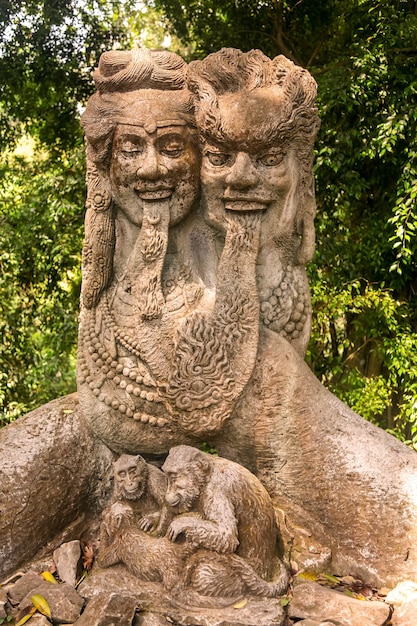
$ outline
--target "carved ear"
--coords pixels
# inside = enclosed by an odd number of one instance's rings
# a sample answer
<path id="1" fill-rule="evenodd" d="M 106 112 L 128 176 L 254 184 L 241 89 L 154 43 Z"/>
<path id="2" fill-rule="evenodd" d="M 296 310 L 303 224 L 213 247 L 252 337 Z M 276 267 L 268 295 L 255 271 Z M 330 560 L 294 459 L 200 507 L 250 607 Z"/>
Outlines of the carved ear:
<path id="1" fill-rule="evenodd" d="M 297 217 L 297 231 L 301 238 L 300 245 L 296 255 L 296 264 L 303 266 L 310 262 L 314 254 L 315 246 L 315 229 L 314 225 L 315 209 L 314 183 L 312 182 L 303 199 L 304 206 Z"/>
<path id="2" fill-rule="evenodd" d="M 97 169 L 93 162 L 87 159 L 87 193 L 85 225 L 85 237 L 82 255 L 83 271 L 83 279 L 81 293 L 81 299 L 84 306 L 88 309 L 95 307 L 102 292 L 108 284 L 111 279 L 114 248 L 115 243 L 114 220 L 109 183 Z"/>
<path id="3" fill-rule="evenodd" d="M 203 452 L 196 457 L 194 463 L 202 473 L 206 476 L 210 474 L 211 470 L 211 465 L 210 461 L 204 454 Z"/>

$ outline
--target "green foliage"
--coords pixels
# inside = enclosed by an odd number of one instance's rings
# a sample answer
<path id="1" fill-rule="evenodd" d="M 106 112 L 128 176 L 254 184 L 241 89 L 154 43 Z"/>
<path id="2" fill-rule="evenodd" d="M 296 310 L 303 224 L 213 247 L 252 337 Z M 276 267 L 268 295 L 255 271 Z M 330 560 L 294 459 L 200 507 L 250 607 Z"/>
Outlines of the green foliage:
<path id="1" fill-rule="evenodd" d="M 80 254 L 83 232 L 83 211 L 84 193 L 83 188 L 84 152 L 82 145 L 75 150 L 52 159 L 49 155 L 36 154 L 32 161 L 15 155 L 4 159 L 0 162 L 0 302 L 1 306 L 0 327 L 2 339 L 0 347 L 0 405 L 4 422 L 55 397 L 75 390 L 75 351 L 77 332 L 77 316 L 80 280 Z"/>
<path id="2" fill-rule="evenodd" d="M 0 399 L 8 418 L 75 388 L 74 371 L 83 205 L 83 160 L 77 111 L 92 91 L 91 71 L 103 50 L 132 44 L 133 38 L 152 48 L 160 46 L 169 31 L 172 48 L 190 58 L 202 56 L 225 46 L 262 49 L 268 55 L 284 54 L 310 70 L 318 81 L 318 104 L 322 124 L 317 143 L 316 173 L 317 199 L 317 254 L 309 269 L 313 299 L 313 329 L 308 356 L 313 371 L 332 391 L 361 414 L 417 447 L 417 108 L 417 6 L 414 0 L 203 0 L 148 0 L 136 6 L 134 0 L 107 2 L 103 0 L 13 0 L 0 4 L 0 126 L 2 146 L 13 146 L 21 135 L 28 132 L 38 141 L 33 160 L 10 156 L 0 164 L 0 325 L 3 341 L 0 350 Z"/>
<path id="3" fill-rule="evenodd" d="M 313 70 L 319 85 L 318 104 L 322 119 L 322 127 L 317 144 L 316 173 L 318 213 L 318 249 L 311 272 L 315 316 L 310 358 L 314 371 L 339 396 L 361 414 L 417 446 L 417 389 L 416 385 L 417 341 L 417 263 L 417 204 L 417 107 L 409 107 L 416 94 L 417 21 L 415 16 L 387 2 L 372 3 L 363 1 L 349 21 L 350 39 L 344 34 L 345 50 L 334 62 Z"/>
<path id="4" fill-rule="evenodd" d="M 127 25 L 129 13 L 133 12 L 135 0 L 128 0 L 110 3 L 105 0 L 18 0 L 0 3 L 0 111 L 0 133 L 2 146 L 10 145 L 24 133 L 30 134 L 49 146 L 68 149 L 80 135 L 78 107 L 93 91 L 91 73 L 102 52 L 116 45 L 132 45 Z"/>

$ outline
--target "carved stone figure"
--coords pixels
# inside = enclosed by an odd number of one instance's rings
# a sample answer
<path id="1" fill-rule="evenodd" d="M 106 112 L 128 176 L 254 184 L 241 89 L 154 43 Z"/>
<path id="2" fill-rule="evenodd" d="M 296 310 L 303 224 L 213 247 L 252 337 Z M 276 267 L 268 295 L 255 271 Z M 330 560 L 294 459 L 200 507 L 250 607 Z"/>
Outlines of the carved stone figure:
<path id="1" fill-rule="evenodd" d="M 207 247 L 204 226 L 198 221 L 199 161 L 191 95 L 185 86 L 185 63 L 174 53 L 135 50 L 131 52 L 110 52 L 103 55 L 94 77 L 98 91 L 89 101 L 82 119 L 87 141 L 87 185 L 88 189 L 85 242 L 83 252 L 83 279 L 78 368 L 78 385 L 80 401 L 94 431 L 113 449 L 120 452 L 162 452 L 174 443 L 186 440 L 170 423 L 165 390 L 171 367 L 176 322 L 200 304 L 204 293 L 202 280 L 198 275 L 198 254 Z"/>
<path id="2" fill-rule="evenodd" d="M 163 505 L 167 484 L 166 475 L 155 466 L 147 463 L 139 454 L 135 456 L 123 454 L 113 464 L 113 469 L 115 486 L 113 497 L 113 501 L 127 501 L 132 508 L 138 520 L 139 528 L 147 531 L 152 530 L 157 526 L 160 517 L 159 513 Z"/>
<path id="3" fill-rule="evenodd" d="M 165 497 L 169 511 L 162 514 L 171 518 L 177 516 L 170 524 L 166 537 L 153 537 L 144 532 L 134 504 L 139 500 L 144 506 L 142 513 L 149 512 L 154 502 L 141 478 L 145 464 L 141 458 L 123 455 L 114 464 L 116 494 L 125 499 L 115 502 L 103 512 L 100 534 L 100 547 L 97 560 L 100 567 L 104 568 L 121 563 L 140 580 L 160 583 L 169 592 L 183 593 L 188 590 L 205 596 L 218 597 L 238 597 L 243 594 L 258 596 L 277 597 L 285 592 L 288 585 L 288 575 L 282 563 L 275 557 L 277 532 L 274 509 L 267 493 L 257 479 L 244 468 L 224 459 L 213 457 L 187 445 L 171 449 L 164 466 L 169 482 Z M 195 594 L 190 601 L 199 604 L 199 597 Z"/>
<path id="4" fill-rule="evenodd" d="M 276 561 L 278 531 L 274 509 L 268 493 L 255 476 L 243 467 L 225 459 L 213 456 L 188 446 L 179 446 L 171 449 L 162 469 L 168 478 L 168 483 L 165 501 L 178 515 L 170 524 L 166 534 L 173 542 L 182 537 L 196 546 L 220 553 L 236 553 L 251 564 L 256 572 L 263 578 L 271 579 Z"/>
<path id="5" fill-rule="evenodd" d="M 184 588 L 182 575 L 186 557 L 193 553 L 196 548 L 189 543 L 174 544 L 166 538 L 153 537 L 138 528 L 133 510 L 127 503 L 116 502 L 104 512 L 100 532 L 100 546 L 97 559 L 99 566 L 105 568 L 118 563 L 123 563 L 127 569 L 141 580 L 162 583 L 166 590 L 171 591 L 175 588 Z"/>
<path id="6" fill-rule="evenodd" d="M 281 56 L 271 60 L 257 50 L 248 53 L 227 49 L 187 66 L 176 54 L 142 50 L 105 52 L 94 76 L 97 88 L 82 117 L 87 143 L 87 204 L 78 369 L 78 398 L 75 394 L 49 404 L 0 431 L 1 516 L 0 573 L 11 573 L 47 545 L 49 550 L 84 530 L 108 502 L 104 479 L 111 471 L 115 453 L 162 459 L 173 446 L 211 444 L 220 455 L 249 469 L 262 483 L 285 522 L 286 552 L 301 565 L 324 568 L 343 574 L 355 573 L 377 585 L 417 578 L 417 456 L 406 446 L 351 411 L 320 384 L 302 359 L 309 336 L 311 308 L 305 269 L 314 249 L 314 195 L 312 173 L 312 146 L 318 128 L 314 81 L 308 73 Z M 226 500 L 230 485 L 215 488 L 220 461 L 214 461 L 209 481 L 201 468 L 196 500 L 184 504 L 186 513 L 169 522 L 171 539 L 146 536 L 135 524 L 128 524 L 140 541 L 163 540 L 177 553 L 179 535 L 198 538 L 203 528 L 209 532 L 206 572 L 226 571 L 246 542 L 239 538 L 238 552 L 215 553 L 212 548 L 221 537 L 203 494 Z M 187 564 L 191 585 L 203 589 L 208 578 L 192 553 Z M 301 535 L 326 556 L 326 561 L 310 554 L 294 554 Z M 230 517 L 225 530 L 231 547 L 237 539 Z M 173 488 L 167 498 L 175 503 Z M 194 493 L 186 483 L 185 494 Z"/>
<path id="7" fill-rule="evenodd" d="M 311 320 L 311 308 L 308 284 L 304 267 L 313 257 L 315 234 L 313 221 L 315 213 L 314 185 L 312 171 L 313 146 L 319 122 L 315 105 L 316 85 L 310 74 L 281 55 L 271 60 L 257 49 L 245 54 L 233 49 L 224 49 L 200 62 L 190 63 L 188 84 L 198 97 L 196 116 L 200 134 L 202 157 L 201 177 L 205 219 L 220 232 L 226 233 L 237 213 L 260 221 L 259 248 L 254 250 L 260 303 L 260 316 L 263 326 L 280 334 L 303 356 L 309 339 Z"/>

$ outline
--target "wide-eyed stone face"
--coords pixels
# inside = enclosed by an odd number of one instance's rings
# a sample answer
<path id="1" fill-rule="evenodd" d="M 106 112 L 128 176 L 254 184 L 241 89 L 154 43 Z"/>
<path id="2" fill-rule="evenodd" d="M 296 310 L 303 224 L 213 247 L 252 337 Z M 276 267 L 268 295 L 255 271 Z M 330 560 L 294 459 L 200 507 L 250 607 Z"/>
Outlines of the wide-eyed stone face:
<path id="1" fill-rule="evenodd" d="M 224 136 L 222 140 L 208 137 L 204 143 L 201 176 L 207 219 L 218 226 L 223 227 L 225 211 L 265 211 L 282 212 L 285 199 L 297 178 L 295 157 L 288 145 L 282 144 L 270 133 L 260 130 L 261 123 L 264 129 L 268 129 L 268 117 L 272 122 L 277 113 L 277 100 L 272 104 L 269 90 L 260 90 L 256 93 L 231 94 L 219 97 L 219 108 Z"/>
<path id="2" fill-rule="evenodd" d="M 165 125 L 160 122 L 146 127 L 138 125 L 120 124 L 116 127 L 113 143 L 110 171 L 110 180 L 113 198 L 119 210 L 124 213 L 130 222 L 140 227 L 142 223 L 144 205 L 165 201 L 170 213 L 170 226 L 179 223 L 189 212 L 197 200 L 199 189 L 199 161 L 197 151 L 188 128 L 184 125 Z"/>

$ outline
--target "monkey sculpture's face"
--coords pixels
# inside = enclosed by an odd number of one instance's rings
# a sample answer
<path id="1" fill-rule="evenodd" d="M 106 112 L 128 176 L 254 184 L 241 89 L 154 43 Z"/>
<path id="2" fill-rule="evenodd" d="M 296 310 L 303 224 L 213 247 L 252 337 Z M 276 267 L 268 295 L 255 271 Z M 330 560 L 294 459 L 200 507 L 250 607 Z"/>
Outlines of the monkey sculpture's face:
<path id="1" fill-rule="evenodd" d="M 196 464 L 191 463 L 174 472 L 166 472 L 168 479 L 168 484 L 165 498 L 167 504 L 171 507 L 175 508 L 177 513 L 180 514 L 191 511 L 196 504 L 206 481 L 206 473 Z"/>
<path id="2" fill-rule="evenodd" d="M 142 457 L 138 456 L 122 455 L 114 464 L 114 473 L 117 489 L 120 496 L 130 500 L 139 500 L 144 494 L 147 482 L 148 470 L 146 463 Z"/>

